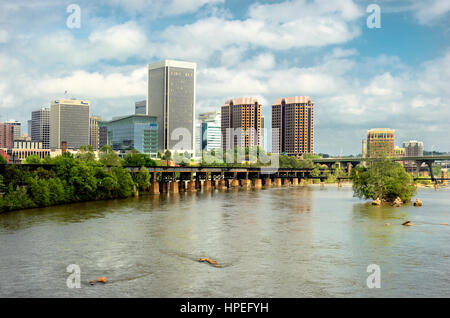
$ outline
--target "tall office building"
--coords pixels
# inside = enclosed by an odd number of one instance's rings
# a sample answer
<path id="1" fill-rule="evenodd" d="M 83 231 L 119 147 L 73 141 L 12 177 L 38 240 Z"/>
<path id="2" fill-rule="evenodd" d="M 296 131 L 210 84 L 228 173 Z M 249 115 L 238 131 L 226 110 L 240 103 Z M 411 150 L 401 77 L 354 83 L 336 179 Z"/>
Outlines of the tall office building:
<path id="1" fill-rule="evenodd" d="M 92 148 L 95 151 L 99 149 L 99 124 L 102 120 L 103 119 L 99 116 L 91 116 L 89 121 L 90 131 L 89 144 Z"/>
<path id="2" fill-rule="evenodd" d="M 9 149 L 13 147 L 14 139 L 14 126 L 9 124 L 10 123 L 0 123 L 0 148 L 5 148 Z"/>
<path id="3" fill-rule="evenodd" d="M 235 146 L 241 148 L 259 146 L 261 145 L 261 105 L 256 98 L 246 97 L 242 98 L 239 98 L 227 100 L 221 108 L 221 122 L 222 144 L 222 149 L 233 149 Z M 229 129 L 235 129 L 234 133 Z"/>
<path id="4" fill-rule="evenodd" d="M 4 123 L 13 127 L 14 140 L 15 139 L 17 139 L 21 137 L 21 123 L 17 121 L 13 120 L 11 120 L 9 121 Z"/>
<path id="5" fill-rule="evenodd" d="M 81 146 L 85 146 L 89 144 L 89 138 L 90 132 L 89 125 L 90 101 L 61 99 L 52 101 L 50 109 L 50 148 L 57 149 L 61 148 L 61 142 L 67 142 L 67 148 L 77 149 Z"/>
<path id="6" fill-rule="evenodd" d="M 195 131 L 196 75 L 196 63 L 166 60 L 152 64 L 148 65 L 148 84 L 147 107 L 148 115 L 157 116 L 159 131 L 159 140 L 158 145 L 160 153 L 166 150 L 187 151 L 193 154 L 194 152 Z M 180 128 L 186 131 L 190 136 L 179 137 Z M 183 140 L 184 146 L 180 146 L 179 142 Z M 174 140 L 170 140 L 174 132 Z"/>
<path id="7" fill-rule="evenodd" d="M 138 115 L 148 115 L 147 106 L 147 101 L 145 100 L 141 100 L 143 101 L 139 101 L 135 102 L 135 114 Z"/>
<path id="8" fill-rule="evenodd" d="M 201 149 L 205 151 L 209 151 L 222 148 L 221 120 L 221 114 L 218 110 L 214 112 L 210 112 L 204 113 L 199 114 L 200 128 L 200 136 Z"/>
<path id="9" fill-rule="evenodd" d="M 423 156 L 423 142 L 415 140 L 410 140 L 412 141 L 404 142 L 403 143 L 403 147 L 405 150 L 405 156 L 409 157 L 422 156 Z"/>
<path id="10" fill-rule="evenodd" d="M 143 153 L 156 157 L 158 152 L 158 129 L 157 118 L 153 116 L 141 115 L 131 115 L 99 123 L 101 139 L 100 140 L 103 147 L 104 141 L 115 150 L 122 150 L 122 151 L 135 149 Z"/>
<path id="11" fill-rule="evenodd" d="M 42 142 L 44 149 L 50 149 L 50 108 L 43 108 L 32 112 L 31 121 L 31 132 L 30 136 L 33 141 L 38 142 Z"/>
<path id="12" fill-rule="evenodd" d="M 32 137 L 31 136 L 32 122 L 31 118 L 30 120 L 27 121 L 27 132 L 28 136 Z"/>
<path id="13" fill-rule="evenodd" d="M 367 157 L 381 156 L 385 155 L 388 156 L 392 156 L 394 153 L 394 143 L 395 131 L 391 129 L 387 128 L 378 128 L 374 129 L 367 130 Z"/>
<path id="14" fill-rule="evenodd" d="M 278 99 L 272 106 L 272 152 L 282 154 L 293 156 L 300 156 L 305 153 L 314 153 L 314 104 L 309 96 L 293 96 L 295 97 L 282 98 Z"/>

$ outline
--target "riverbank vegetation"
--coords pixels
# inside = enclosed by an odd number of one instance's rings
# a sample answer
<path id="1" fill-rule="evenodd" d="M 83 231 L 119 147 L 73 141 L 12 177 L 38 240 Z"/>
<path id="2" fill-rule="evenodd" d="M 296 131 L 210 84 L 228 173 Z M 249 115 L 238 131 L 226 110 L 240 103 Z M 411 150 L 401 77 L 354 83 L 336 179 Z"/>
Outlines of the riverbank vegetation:
<path id="1" fill-rule="evenodd" d="M 0 212 L 29 208 L 40 207 L 77 202 L 108 199 L 125 198 L 132 196 L 136 190 L 149 188 L 150 181 L 150 173 L 143 167 L 156 165 L 156 163 L 147 156 L 134 151 L 122 159 L 108 147 L 104 147 L 100 154 L 100 159 L 96 160 L 89 148 L 80 152 L 76 157 L 69 153 L 53 158 L 48 157 L 41 161 L 38 157 L 32 157 L 19 167 L 15 165 L 5 165 L 0 180 Z M 124 166 L 138 166 L 142 167 L 139 173 L 132 175 Z M 48 168 L 44 166 L 36 169 L 25 164 L 38 164 L 49 164 Z"/>
<path id="2" fill-rule="evenodd" d="M 404 202 L 409 202 L 416 192 L 412 177 L 407 173 L 402 165 L 387 158 L 379 158 L 379 160 L 375 160 L 370 162 L 368 167 L 358 166 L 352 170 L 351 177 L 353 184 L 354 195 L 359 198 L 370 199 L 374 200 L 379 199 L 385 202 L 394 202 L 398 197 Z"/>

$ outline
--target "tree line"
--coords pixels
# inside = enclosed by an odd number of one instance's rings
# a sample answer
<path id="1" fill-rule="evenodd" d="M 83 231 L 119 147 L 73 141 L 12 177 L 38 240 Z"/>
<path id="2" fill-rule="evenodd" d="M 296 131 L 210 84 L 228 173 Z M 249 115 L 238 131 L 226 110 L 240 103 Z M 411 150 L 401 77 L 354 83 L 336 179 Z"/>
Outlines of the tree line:
<path id="1" fill-rule="evenodd" d="M 0 174 L 0 212 L 29 208 L 49 206 L 77 202 L 123 198 L 131 197 L 135 191 L 148 189 L 150 182 L 150 174 L 145 167 L 158 165 L 157 163 L 146 155 L 135 151 L 130 152 L 122 160 L 110 147 L 106 146 L 101 149 L 98 161 L 90 147 L 82 147 L 76 157 L 68 152 L 53 158 L 47 157 L 42 160 L 36 156 L 29 156 L 21 166 L 11 165 L 4 165 L 2 174 Z M 142 167 L 138 173 L 133 175 L 123 166 L 131 166 Z M 40 167 L 34 169 L 26 164 L 51 164 L 47 167 Z"/>

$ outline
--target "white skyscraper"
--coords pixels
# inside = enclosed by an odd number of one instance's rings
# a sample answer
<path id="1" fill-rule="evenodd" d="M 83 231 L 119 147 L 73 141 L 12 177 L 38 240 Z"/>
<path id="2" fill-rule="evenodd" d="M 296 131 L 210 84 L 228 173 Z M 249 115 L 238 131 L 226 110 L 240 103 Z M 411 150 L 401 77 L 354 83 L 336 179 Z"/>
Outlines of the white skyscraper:
<path id="1" fill-rule="evenodd" d="M 167 150 L 182 152 L 186 151 L 192 154 L 194 153 L 195 130 L 196 76 L 196 63 L 166 60 L 152 64 L 148 65 L 148 76 L 147 115 L 156 116 L 158 119 L 159 137 L 158 148 L 161 153 Z"/>

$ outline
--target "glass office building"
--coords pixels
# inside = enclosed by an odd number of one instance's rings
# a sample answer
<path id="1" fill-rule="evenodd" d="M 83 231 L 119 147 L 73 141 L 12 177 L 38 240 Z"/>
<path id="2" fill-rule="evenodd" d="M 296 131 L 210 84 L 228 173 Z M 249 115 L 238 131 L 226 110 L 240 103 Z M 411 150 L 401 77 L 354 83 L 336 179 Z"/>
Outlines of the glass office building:
<path id="1" fill-rule="evenodd" d="M 131 115 L 125 117 L 117 118 L 110 121 L 106 121 L 99 123 L 99 127 L 102 132 L 106 134 L 107 144 L 115 150 L 131 150 L 135 149 L 142 153 L 146 153 L 153 157 L 156 157 L 158 152 L 158 129 L 157 118 L 153 116 L 141 115 Z"/>

